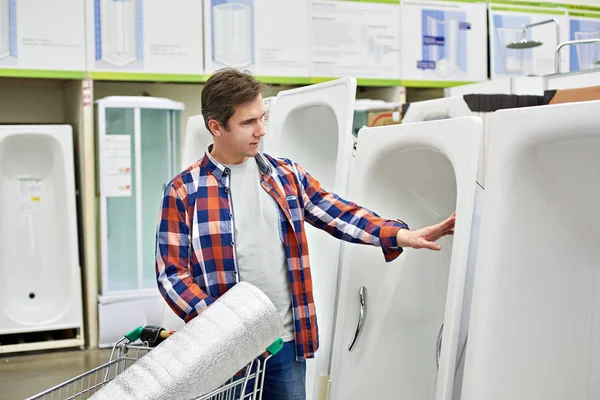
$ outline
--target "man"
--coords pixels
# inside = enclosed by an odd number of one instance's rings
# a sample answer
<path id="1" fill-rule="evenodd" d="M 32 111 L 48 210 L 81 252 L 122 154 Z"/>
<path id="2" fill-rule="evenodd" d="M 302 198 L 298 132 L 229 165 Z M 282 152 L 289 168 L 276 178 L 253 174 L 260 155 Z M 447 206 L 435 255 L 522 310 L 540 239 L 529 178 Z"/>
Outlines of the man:
<path id="1" fill-rule="evenodd" d="M 262 85 L 250 75 L 231 69 L 216 71 L 206 83 L 202 92 L 202 113 L 213 140 L 203 158 L 172 179 L 165 190 L 157 236 L 156 271 L 159 290 L 173 311 L 186 322 L 196 316 L 239 281 L 248 281 L 262 290 L 277 307 L 285 327 L 283 350 L 269 361 L 263 393 L 263 400 L 305 400 L 305 359 L 313 357 L 318 348 L 318 333 L 306 236 L 305 221 L 342 240 L 381 247 L 386 260 L 391 261 L 398 257 L 405 247 L 439 250 L 438 238 L 453 233 L 455 215 L 437 225 L 411 231 L 406 224 L 398 220 L 387 220 L 322 188 L 317 180 L 292 160 L 274 158 L 258 151 L 260 140 L 264 135 Z"/>

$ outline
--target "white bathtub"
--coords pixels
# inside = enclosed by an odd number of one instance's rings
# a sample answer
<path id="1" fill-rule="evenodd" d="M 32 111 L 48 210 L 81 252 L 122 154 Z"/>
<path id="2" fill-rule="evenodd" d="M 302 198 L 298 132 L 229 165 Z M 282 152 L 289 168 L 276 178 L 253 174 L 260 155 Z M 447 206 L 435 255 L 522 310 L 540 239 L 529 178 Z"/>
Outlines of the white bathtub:
<path id="1" fill-rule="evenodd" d="M 76 328 L 82 327 L 81 273 L 79 265 L 72 130 L 69 125 L 5 125 L 0 128 L 0 334 L 5 334 Z"/>
<path id="2" fill-rule="evenodd" d="M 321 183 L 322 187 L 343 197 L 346 193 L 349 166 L 353 143 L 352 127 L 356 88 L 356 80 L 351 77 L 279 92 L 270 113 L 268 133 L 264 138 L 264 151 L 272 156 L 288 158 L 299 164 Z M 319 330 L 320 346 L 315 358 L 307 361 L 307 399 L 318 398 L 318 393 L 326 389 L 329 375 L 335 304 L 339 277 L 338 272 L 341 241 L 306 223 L 315 301 Z"/>
<path id="3" fill-rule="evenodd" d="M 600 101 L 592 101 L 495 112 L 493 120 L 484 213 L 482 223 L 465 371 L 463 400 L 600 399 L 600 232 L 600 122 Z"/>
<path id="4" fill-rule="evenodd" d="M 213 137 L 209 130 L 206 128 L 204 119 L 202 115 L 197 115 L 189 118 L 188 117 L 183 149 L 181 169 L 184 170 L 196 162 L 203 158 L 208 145 L 213 142 Z"/>
<path id="5" fill-rule="evenodd" d="M 544 96 L 530 95 L 486 94 L 467 94 L 460 96 L 442 98 L 403 104 L 402 112 L 402 124 L 426 121 L 472 116 L 480 117 L 483 121 L 483 133 L 477 181 L 485 188 L 486 174 L 487 154 L 489 150 L 489 142 L 491 127 L 491 117 L 494 112 L 501 109 L 536 106 L 545 104 Z"/>
<path id="6" fill-rule="evenodd" d="M 454 237 L 440 239 L 441 251 L 407 249 L 392 263 L 385 263 L 381 248 L 344 243 L 342 274 L 336 324 L 332 368 L 331 399 L 451 399 L 455 372 L 465 340 L 466 328 L 462 328 L 468 272 L 473 266 L 469 259 L 473 216 L 479 189 L 476 183 L 482 124 L 479 118 L 467 117 L 447 120 L 370 128 L 360 130 L 353 178 L 349 187 L 348 198 L 386 218 L 398 218 L 408 223 L 412 230 L 440 222 L 456 211 L 457 219 Z M 365 296 L 365 317 L 359 329 L 360 290 Z M 436 351 L 441 348 L 438 371 Z M 354 347 L 350 350 L 350 345 L 359 331 Z"/>

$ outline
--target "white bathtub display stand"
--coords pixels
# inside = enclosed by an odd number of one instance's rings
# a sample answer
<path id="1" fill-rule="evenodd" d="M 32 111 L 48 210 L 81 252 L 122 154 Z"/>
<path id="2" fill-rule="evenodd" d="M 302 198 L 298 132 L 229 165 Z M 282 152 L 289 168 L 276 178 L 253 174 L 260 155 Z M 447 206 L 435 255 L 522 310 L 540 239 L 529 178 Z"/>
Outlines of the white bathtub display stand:
<path id="1" fill-rule="evenodd" d="M 73 143 L 73 133 L 70 125 L 0 125 L 0 353 L 80 346 L 84 345 L 83 332 L 81 274 L 79 262 Z M 23 335 L 25 342 L 14 342 L 15 335 Z"/>

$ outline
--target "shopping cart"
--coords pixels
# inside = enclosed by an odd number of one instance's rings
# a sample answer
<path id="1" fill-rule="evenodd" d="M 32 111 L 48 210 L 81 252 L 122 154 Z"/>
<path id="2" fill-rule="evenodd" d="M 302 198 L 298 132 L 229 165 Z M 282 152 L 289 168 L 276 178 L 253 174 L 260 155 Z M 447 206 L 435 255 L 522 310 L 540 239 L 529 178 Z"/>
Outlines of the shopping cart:
<path id="1" fill-rule="evenodd" d="M 173 333 L 158 327 L 149 326 L 137 328 L 127 334 L 114 345 L 108 362 L 54 387 L 25 400 L 49 399 L 54 400 L 87 399 L 100 390 L 118 375 L 150 351 Z M 266 367 L 268 360 L 283 348 L 283 339 L 278 339 L 261 355 L 255 359 L 228 381 L 213 391 L 194 400 L 240 400 L 244 399 L 261 400 L 262 396 Z"/>

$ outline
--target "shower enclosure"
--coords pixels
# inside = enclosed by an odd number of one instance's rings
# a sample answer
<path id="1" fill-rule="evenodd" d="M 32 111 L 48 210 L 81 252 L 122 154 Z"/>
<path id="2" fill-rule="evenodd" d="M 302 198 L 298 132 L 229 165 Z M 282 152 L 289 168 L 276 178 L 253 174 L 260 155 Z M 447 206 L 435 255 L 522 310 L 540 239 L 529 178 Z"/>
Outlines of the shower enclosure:
<path id="1" fill-rule="evenodd" d="M 156 324 L 162 317 L 162 300 L 157 289 L 155 270 L 155 237 L 162 195 L 166 185 L 180 170 L 180 115 L 184 105 L 167 99 L 148 97 L 116 97 L 103 98 L 97 101 L 97 124 L 99 188 L 101 271 L 99 302 L 100 347 L 111 346 L 132 325 Z"/>

